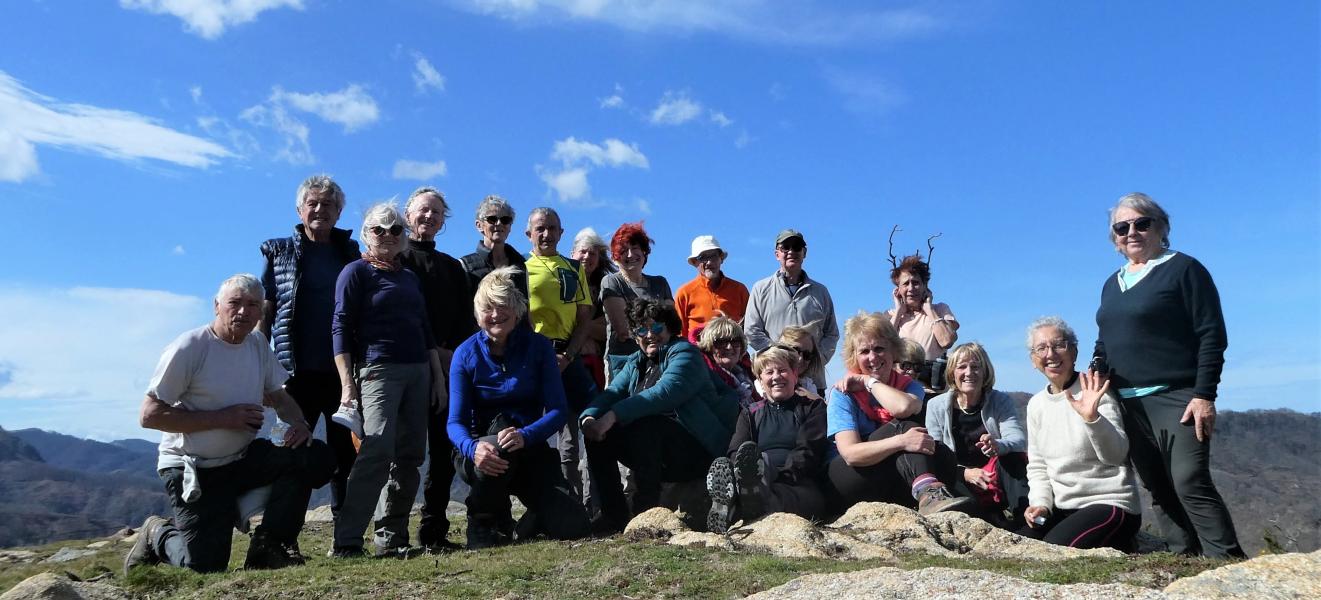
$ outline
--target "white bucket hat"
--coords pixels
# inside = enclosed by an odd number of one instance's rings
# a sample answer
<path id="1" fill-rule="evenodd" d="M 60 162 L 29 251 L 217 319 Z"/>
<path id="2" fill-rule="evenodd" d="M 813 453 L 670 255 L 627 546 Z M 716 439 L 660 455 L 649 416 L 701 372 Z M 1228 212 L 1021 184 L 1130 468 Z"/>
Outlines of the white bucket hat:
<path id="1" fill-rule="evenodd" d="M 702 235 L 693 239 L 691 246 L 691 252 L 688 260 L 689 264 L 695 266 L 697 263 L 697 257 L 709 250 L 719 250 L 721 255 L 722 259 L 727 258 L 727 252 L 723 250 L 715 237 L 711 235 Z"/>

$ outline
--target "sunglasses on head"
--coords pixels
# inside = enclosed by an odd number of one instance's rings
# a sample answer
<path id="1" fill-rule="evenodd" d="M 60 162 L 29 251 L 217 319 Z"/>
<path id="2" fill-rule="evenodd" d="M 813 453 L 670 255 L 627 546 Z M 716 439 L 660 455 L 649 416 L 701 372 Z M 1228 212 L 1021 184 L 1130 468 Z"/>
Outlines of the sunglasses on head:
<path id="1" fill-rule="evenodd" d="M 388 233 L 392 236 L 397 237 L 401 235 L 404 229 L 403 225 L 396 224 L 388 228 L 379 225 L 373 226 L 370 230 L 375 235 L 379 237 Z"/>
<path id="2" fill-rule="evenodd" d="M 633 333 L 635 337 L 644 337 L 649 334 L 657 335 L 665 329 L 665 324 L 658 322 L 653 322 L 650 326 L 634 328 Z"/>
<path id="3" fill-rule="evenodd" d="M 1124 236 L 1129 234 L 1130 230 L 1130 226 L 1138 232 L 1146 232 L 1150 229 L 1154 222 L 1153 218 L 1144 216 L 1136 219 L 1116 222 L 1112 226 L 1112 230 L 1116 236 Z"/>
<path id="4" fill-rule="evenodd" d="M 487 224 L 494 225 L 499 224 L 508 225 L 512 224 L 514 217 L 507 215 L 500 216 L 494 215 L 489 215 L 482 218 Z"/>

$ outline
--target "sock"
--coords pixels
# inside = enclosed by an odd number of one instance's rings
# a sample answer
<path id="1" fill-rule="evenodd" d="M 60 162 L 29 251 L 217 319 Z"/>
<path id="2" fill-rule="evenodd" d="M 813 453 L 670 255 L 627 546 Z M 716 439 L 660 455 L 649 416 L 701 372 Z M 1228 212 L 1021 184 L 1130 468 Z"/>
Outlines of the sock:
<path id="1" fill-rule="evenodd" d="M 918 499 L 921 493 L 932 486 L 940 483 L 936 477 L 930 473 L 923 473 L 915 477 L 911 485 L 911 492 L 914 499 Z"/>

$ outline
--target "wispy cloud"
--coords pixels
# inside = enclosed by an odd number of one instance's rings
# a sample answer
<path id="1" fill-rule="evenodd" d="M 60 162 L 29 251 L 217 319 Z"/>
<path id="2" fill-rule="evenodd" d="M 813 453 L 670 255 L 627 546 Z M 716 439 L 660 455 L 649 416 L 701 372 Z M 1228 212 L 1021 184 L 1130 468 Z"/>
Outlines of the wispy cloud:
<path id="1" fill-rule="evenodd" d="M 712 123 L 714 123 L 720 127 L 723 128 L 727 127 L 733 123 L 733 120 L 729 118 L 722 112 L 712 110 L 714 111 L 710 111 L 709 117 Z"/>
<path id="2" fill-rule="evenodd" d="M 82 431 L 105 438 L 142 437 L 146 433 L 137 426 L 137 409 L 162 349 L 182 332 L 205 324 L 211 317 L 209 300 L 154 290 L 111 288 L 39 288 L 4 286 L 0 288 L 0 313 L 23 315 L 24 327 L 0 327 L 0 362 L 6 375 L 0 378 L 0 402 L 12 416 L 5 427 L 41 427 L 65 432 Z"/>
<path id="3" fill-rule="evenodd" d="M 554 143 L 549 159 L 560 162 L 557 167 L 545 167 L 537 164 L 534 169 L 546 185 L 564 202 L 587 203 L 591 198 L 591 187 L 587 177 L 591 170 L 598 167 L 615 168 L 631 167 L 649 170 L 649 161 L 636 144 L 629 144 L 611 137 L 600 144 L 577 140 L 574 136 Z"/>
<path id="4" fill-rule="evenodd" d="M 702 114 L 703 110 L 701 103 L 693 99 L 685 92 L 677 92 L 667 91 L 650 114 L 648 120 L 652 125 L 679 125 L 695 119 Z"/>
<path id="5" fill-rule="evenodd" d="M 302 0 L 120 0 L 120 6 L 127 9 L 174 16 L 182 20 L 187 30 L 206 39 L 215 39 L 222 35 L 227 28 L 255 20 L 263 12 L 284 7 L 302 10 L 303 6 Z"/>
<path id="6" fill-rule="evenodd" d="M 444 91 L 446 80 L 421 53 L 414 52 L 414 69 L 412 75 L 416 90 L 421 93 L 425 93 L 430 90 Z"/>
<path id="7" fill-rule="evenodd" d="M 843 8 L 817 0 L 789 3 L 772 0 L 739 0 L 720 2 L 697 0 L 642 1 L 636 0 L 451 0 L 452 4 L 469 11 L 523 23 L 553 23 L 566 20 L 600 22 L 626 30 L 642 32 L 709 33 L 762 43 L 825 46 L 892 41 L 923 35 L 944 26 L 942 19 L 931 10 L 915 7 L 885 9 Z"/>
<path id="8" fill-rule="evenodd" d="M 36 93 L 0 70 L 0 181 L 20 182 L 41 173 L 36 148 L 41 145 L 86 151 L 116 160 L 154 159 L 189 167 L 206 168 L 233 154 L 215 142 L 164 127 L 150 117 L 131 112 L 63 102 Z"/>
<path id="9" fill-rule="evenodd" d="M 734 142 L 735 147 L 741 150 L 757 140 L 757 138 L 750 135 L 748 131 L 744 128 L 737 137 Z"/>
<path id="10" fill-rule="evenodd" d="M 261 104 L 246 109 L 240 113 L 240 118 L 257 126 L 269 128 L 277 132 L 282 138 L 282 146 L 276 153 L 275 158 L 294 164 L 309 164 L 315 161 L 309 144 L 310 129 L 306 122 L 291 113 L 291 109 L 312 114 L 327 122 L 341 125 L 347 134 L 378 121 L 381 113 L 375 101 L 359 84 L 351 84 L 342 90 L 331 92 L 302 93 L 288 92 L 278 86 L 274 87 L 269 98 Z"/>
<path id="11" fill-rule="evenodd" d="M 823 76 L 830 87 L 842 97 L 844 108 L 859 115 L 868 116 L 879 116 L 889 112 L 907 101 L 905 94 L 896 86 L 873 75 L 854 72 L 834 67 L 828 67 L 823 71 Z"/>
<path id="12" fill-rule="evenodd" d="M 401 159 L 396 161 L 393 167 L 392 178 L 399 180 L 415 180 L 424 181 L 447 175 L 447 166 L 444 160 L 429 162 L 405 159 Z"/>
<path id="13" fill-rule="evenodd" d="M 623 97 L 623 89 L 621 85 L 615 84 L 613 94 L 607 97 L 600 99 L 599 104 L 602 109 L 620 109 L 625 107 L 625 101 Z"/>

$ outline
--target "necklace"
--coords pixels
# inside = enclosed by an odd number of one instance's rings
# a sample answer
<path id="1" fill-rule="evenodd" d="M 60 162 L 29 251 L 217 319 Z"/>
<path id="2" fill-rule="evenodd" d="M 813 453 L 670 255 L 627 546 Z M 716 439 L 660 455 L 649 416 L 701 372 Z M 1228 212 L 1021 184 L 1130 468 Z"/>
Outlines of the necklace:
<path id="1" fill-rule="evenodd" d="M 964 407 L 962 404 L 956 401 L 956 404 L 961 412 L 966 415 L 971 415 L 976 414 L 979 410 L 979 406 L 976 406 L 969 408 Z"/>

